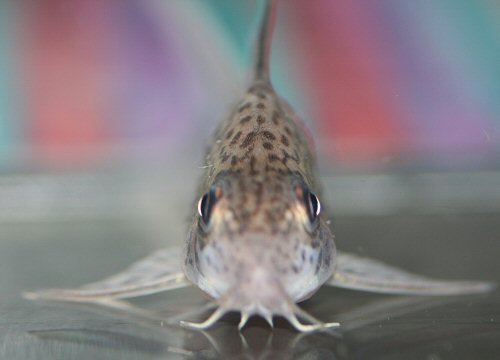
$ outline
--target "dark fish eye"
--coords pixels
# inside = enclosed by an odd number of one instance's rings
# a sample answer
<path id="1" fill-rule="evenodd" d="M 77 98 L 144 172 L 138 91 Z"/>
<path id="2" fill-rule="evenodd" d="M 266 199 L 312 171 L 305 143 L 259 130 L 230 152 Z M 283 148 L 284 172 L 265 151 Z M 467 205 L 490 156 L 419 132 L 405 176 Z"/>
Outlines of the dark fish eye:
<path id="1" fill-rule="evenodd" d="M 211 187 L 200 199 L 198 202 L 198 212 L 204 226 L 208 226 L 211 216 L 213 208 L 217 201 L 221 195 L 221 189 L 219 188 Z"/>
<path id="2" fill-rule="evenodd" d="M 321 211 L 321 205 L 319 200 L 317 196 L 312 192 L 311 192 L 307 186 L 304 185 L 297 188 L 297 194 L 301 197 L 306 209 L 310 225 L 313 227 L 316 225 L 318 217 Z"/>
<path id="3" fill-rule="evenodd" d="M 309 192 L 307 201 L 308 207 L 308 212 L 309 220 L 313 223 L 316 221 L 321 211 L 321 205 L 319 200 L 315 194 L 311 192 Z"/>

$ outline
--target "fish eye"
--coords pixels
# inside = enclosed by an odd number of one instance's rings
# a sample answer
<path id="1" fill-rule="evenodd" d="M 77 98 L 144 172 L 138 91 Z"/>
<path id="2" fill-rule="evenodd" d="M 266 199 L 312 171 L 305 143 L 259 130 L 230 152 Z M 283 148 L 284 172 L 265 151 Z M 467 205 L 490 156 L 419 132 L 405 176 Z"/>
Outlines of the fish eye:
<path id="1" fill-rule="evenodd" d="M 304 185 L 297 188 L 297 194 L 303 202 L 305 206 L 308 217 L 309 222 L 311 227 L 313 228 L 316 226 L 319 214 L 321 213 L 321 204 L 317 196 L 312 192 L 311 192 L 307 186 Z"/>
<path id="2" fill-rule="evenodd" d="M 202 195 L 198 202 L 198 213 L 204 226 L 208 226 L 214 206 L 222 194 L 222 190 L 217 187 L 211 187 L 206 193 Z"/>
<path id="3" fill-rule="evenodd" d="M 320 202 L 318 198 L 314 193 L 310 192 L 309 191 L 308 202 L 308 215 L 311 222 L 312 223 L 314 223 L 319 215 L 321 211 L 321 206 Z"/>

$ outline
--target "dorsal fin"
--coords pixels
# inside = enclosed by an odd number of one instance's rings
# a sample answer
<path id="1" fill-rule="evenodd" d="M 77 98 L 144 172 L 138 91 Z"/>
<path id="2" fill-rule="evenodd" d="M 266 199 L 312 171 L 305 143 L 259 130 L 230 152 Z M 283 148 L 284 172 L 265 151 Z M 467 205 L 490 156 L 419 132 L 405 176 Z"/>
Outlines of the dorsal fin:
<path id="1" fill-rule="evenodd" d="M 264 13 L 261 22 L 256 43 L 254 71 L 253 82 L 264 82 L 270 85 L 270 56 L 271 42 L 276 16 L 276 12 L 277 0 L 266 0 Z"/>

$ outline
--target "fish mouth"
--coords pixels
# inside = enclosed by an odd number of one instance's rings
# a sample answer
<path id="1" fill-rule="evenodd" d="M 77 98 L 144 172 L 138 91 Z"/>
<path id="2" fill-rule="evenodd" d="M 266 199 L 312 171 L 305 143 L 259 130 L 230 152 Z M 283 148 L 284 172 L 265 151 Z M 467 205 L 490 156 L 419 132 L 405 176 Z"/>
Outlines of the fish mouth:
<path id="1" fill-rule="evenodd" d="M 254 287 L 247 284 L 237 284 L 229 289 L 224 295 L 217 299 L 212 305 L 217 308 L 204 322 L 197 323 L 181 321 L 181 326 L 192 329 L 199 330 L 204 330 L 210 328 L 228 312 L 240 312 L 241 318 L 238 327 L 239 332 L 243 329 L 251 316 L 258 316 L 263 317 L 272 329 L 274 327 L 273 316 L 279 316 L 284 317 L 298 332 L 312 332 L 339 327 L 340 323 L 336 322 L 325 323 L 317 319 L 299 307 L 289 296 L 279 282 L 274 278 L 267 278 L 266 282 L 261 276 L 265 276 L 265 272 L 261 272 L 257 269 L 253 272 L 254 278 L 258 280 L 258 286 Z M 299 318 L 306 321 L 302 323 Z"/>

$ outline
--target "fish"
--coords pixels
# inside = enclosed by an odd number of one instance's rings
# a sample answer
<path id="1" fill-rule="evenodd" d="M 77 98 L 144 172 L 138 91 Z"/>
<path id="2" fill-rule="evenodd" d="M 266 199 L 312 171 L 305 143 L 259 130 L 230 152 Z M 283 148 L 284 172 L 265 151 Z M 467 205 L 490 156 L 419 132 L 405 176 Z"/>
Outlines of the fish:
<path id="1" fill-rule="evenodd" d="M 495 284 L 483 281 L 439 280 L 417 275 L 372 259 L 337 250 L 326 207 L 320 200 L 321 190 L 310 137 L 293 109 L 274 89 L 270 76 L 271 39 L 276 20 L 277 0 L 270 0 L 264 3 L 264 12 L 257 36 L 252 80 L 238 103 L 218 125 L 205 158 L 204 172 L 193 207 L 192 221 L 184 244 L 160 249 L 148 257 L 133 264 L 122 272 L 102 280 L 73 289 L 50 289 L 24 293 L 27 299 L 85 302 L 120 305 L 122 300 L 194 285 L 210 296 L 215 310 L 201 323 L 181 321 L 182 326 L 193 329 L 208 329 L 228 312 L 238 312 L 242 315 L 237 329 L 242 330 L 251 316 L 262 316 L 273 328 L 273 317 L 284 317 L 298 332 L 311 332 L 340 327 L 339 322 L 323 322 L 301 309 L 298 303 L 310 298 L 321 286 L 333 286 L 356 290 L 399 295 L 443 296 L 485 293 L 492 290 Z"/>

